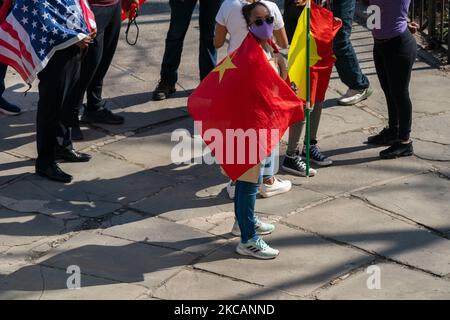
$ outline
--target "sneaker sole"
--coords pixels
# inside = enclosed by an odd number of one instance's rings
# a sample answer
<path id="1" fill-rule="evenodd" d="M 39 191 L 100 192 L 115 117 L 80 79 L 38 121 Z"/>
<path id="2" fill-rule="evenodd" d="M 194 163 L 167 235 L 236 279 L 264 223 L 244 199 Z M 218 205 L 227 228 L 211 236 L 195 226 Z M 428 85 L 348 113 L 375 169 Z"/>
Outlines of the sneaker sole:
<path id="1" fill-rule="evenodd" d="M 274 230 L 270 231 L 262 232 L 257 231 L 257 235 L 268 235 L 272 233 L 273 233 Z M 233 232 L 232 230 L 231 234 L 236 237 L 240 237 L 241 235 L 241 233 L 239 232 Z"/>
<path id="2" fill-rule="evenodd" d="M 96 119 L 82 118 L 80 120 L 81 125 L 82 124 L 96 124 L 94 123 L 101 124 L 116 125 L 120 125 L 124 124 L 125 121 L 105 121 Z"/>
<path id="3" fill-rule="evenodd" d="M 236 252 L 241 255 L 246 256 L 251 256 L 260 259 L 264 260 L 268 260 L 275 259 L 278 255 L 270 257 L 262 256 L 256 254 L 250 251 L 246 251 L 242 250 L 239 246 L 237 247 L 236 248 Z"/>
<path id="4" fill-rule="evenodd" d="M 168 93 L 163 96 L 164 95 L 157 95 L 153 94 L 152 99 L 154 101 L 161 101 L 165 100 L 171 96 L 176 93 L 176 89 L 175 91 L 172 92 L 172 91 Z"/>
<path id="5" fill-rule="evenodd" d="M 21 114 L 23 112 L 18 112 L 18 113 L 5 110 L 6 109 L 0 109 L 0 113 L 5 115 L 12 116 L 17 116 Z"/>
<path id="6" fill-rule="evenodd" d="M 342 102 L 340 99 L 338 102 L 339 105 L 344 106 L 351 106 L 363 101 L 367 99 L 372 95 L 373 91 L 368 91 L 365 95 L 351 102 Z"/>
<path id="7" fill-rule="evenodd" d="M 292 189 L 292 185 L 283 189 L 281 189 L 274 191 L 265 193 L 265 192 L 260 191 L 260 193 L 261 197 L 265 198 L 269 198 L 278 195 L 283 194 L 288 192 Z"/>
<path id="8" fill-rule="evenodd" d="M 397 159 L 397 158 L 413 156 L 414 153 L 412 151 L 411 153 L 407 153 L 398 155 L 390 156 L 384 156 L 380 155 L 380 159 L 386 160 L 393 159 Z"/>
<path id="9" fill-rule="evenodd" d="M 304 177 L 306 177 L 306 172 L 300 172 L 296 170 L 282 166 L 282 169 L 287 172 L 297 176 Z M 316 176 L 315 175 L 315 173 L 311 173 L 310 171 L 310 177 Z"/>
<path id="10" fill-rule="evenodd" d="M 316 161 L 311 159 L 311 162 L 322 167 L 324 167 L 331 166 L 333 163 L 334 162 L 330 160 L 326 162 L 324 162 Z"/>

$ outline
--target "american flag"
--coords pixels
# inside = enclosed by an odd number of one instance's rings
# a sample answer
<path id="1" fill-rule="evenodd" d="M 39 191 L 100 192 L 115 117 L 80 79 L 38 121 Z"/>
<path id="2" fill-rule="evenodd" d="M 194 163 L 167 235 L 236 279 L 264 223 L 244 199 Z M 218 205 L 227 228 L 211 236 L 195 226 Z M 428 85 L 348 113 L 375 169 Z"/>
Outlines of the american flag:
<path id="1" fill-rule="evenodd" d="M 0 62 L 14 68 L 21 76 L 26 83 L 31 84 L 35 79 L 37 75 L 47 64 L 55 52 L 73 45 L 83 39 L 96 28 L 94 16 L 86 0 L 16 0 L 10 13 L 0 25 Z"/>

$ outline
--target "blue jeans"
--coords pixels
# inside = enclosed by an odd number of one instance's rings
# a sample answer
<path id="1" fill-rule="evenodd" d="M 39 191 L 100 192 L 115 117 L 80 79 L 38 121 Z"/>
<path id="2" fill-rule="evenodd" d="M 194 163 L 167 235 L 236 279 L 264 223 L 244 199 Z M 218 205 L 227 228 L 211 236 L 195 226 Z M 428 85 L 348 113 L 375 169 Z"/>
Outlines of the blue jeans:
<path id="1" fill-rule="evenodd" d="M 1 98 L 5 90 L 5 84 L 4 80 L 6 76 L 7 67 L 8 66 L 0 63 L 0 98 Z"/>
<path id="2" fill-rule="evenodd" d="M 178 81 L 178 70 L 181 60 L 184 39 L 188 29 L 197 0 L 170 0 L 171 14 L 170 27 L 167 35 L 164 55 L 161 70 L 161 79 L 173 85 Z M 199 14 L 200 36 L 199 58 L 200 78 L 203 79 L 213 70 L 217 62 L 217 53 L 213 42 L 215 30 L 215 18 L 223 0 L 200 0 L 200 10 Z"/>
<path id="3" fill-rule="evenodd" d="M 337 58 L 336 64 L 335 65 L 341 81 L 351 89 L 358 90 L 367 89 L 370 85 L 367 77 L 362 72 L 355 52 L 350 40 L 354 15 L 355 12 L 356 0 L 341 0 L 337 1 L 333 1 L 333 11 L 334 15 L 343 20 L 343 26 L 337 34 L 334 40 L 334 52 Z"/>
<path id="4" fill-rule="evenodd" d="M 241 231 L 241 243 L 247 243 L 250 239 L 256 240 L 258 237 L 256 232 L 255 211 L 256 198 L 261 182 L 272 177 L 274 172 L 273 171 L 274 154 L 273 153 L 268 157 L 266 158 L 261 169 L 261 174 L 258 182 L 254 183 L 241 181 L 236 181 L 235 200 L 235 215 Z"/>

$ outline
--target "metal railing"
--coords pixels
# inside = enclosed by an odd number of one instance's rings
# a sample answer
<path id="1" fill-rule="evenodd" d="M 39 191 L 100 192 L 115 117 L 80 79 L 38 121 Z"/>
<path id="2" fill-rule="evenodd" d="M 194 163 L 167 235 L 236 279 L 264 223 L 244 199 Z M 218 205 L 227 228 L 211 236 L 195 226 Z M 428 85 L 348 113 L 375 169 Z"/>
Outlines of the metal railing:
<path id="1" fill-rule="evenodd" d="M 440 46 L 446 48 L 447 52 L 447 63 L 450 63 L 450 41 L 449 32 L 450 10 L 450 0 L 412 0 L 410 14 L 410 18 L 415 21 L 420 25 L 420 31 L 429 38 L 431 50 Z"/>

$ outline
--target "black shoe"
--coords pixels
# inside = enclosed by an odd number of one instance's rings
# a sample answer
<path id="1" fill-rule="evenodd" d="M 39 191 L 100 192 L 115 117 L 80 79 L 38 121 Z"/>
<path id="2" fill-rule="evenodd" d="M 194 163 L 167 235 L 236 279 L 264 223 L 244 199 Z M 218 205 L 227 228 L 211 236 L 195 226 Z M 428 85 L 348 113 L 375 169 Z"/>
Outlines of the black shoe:
<path id="1" fill-rule="evenodd" d="M 7 115 L 17 115 L 21 114 L 21 109 L 15 105 L 12 104 L 5 100 L 4 98 L 0 97 L 0 113 L 3 113 Z"/>
<path id="2" fill-rule="evenodd" d="M 158 84 L 153 93 L 153 100 L 157 101 L 164 100 L 174 93 L 176 92 L 176 90 L 175 85 L 171 85 L 167 82 L 163 80 L 160 80 Z"/>
<path id="3" fill-rule="evenodd" d="M 80 122 L 83 123 L 101 123 L 106 124 L 119 125 L 124 123 L 124 117 L 117 115 L 113 113 L 108 109 L 104 108 L 100 108 L 100 109 L 93 111 L 92 111 L 85 109 L 81 118 Z"/>
<path id="4" fill-rule="evenodd" d="M 89 154 L 77 152 L 76 150 L 72 149 L 57 147 L 55 151 L 55 159 L 58 160 L 62 160 L 66 162 L 86 162 L 90 161 L 91 157 Z"/>
<path id="5" fill-rule="evenodd" d="M 398 131 L 394 130 L 391 129 L 386 127 L 379 133 L 373 136 L 368 137 L 367 142 L 368 144 L 377 145 L 391 145 L 399 141 L 398 135 Z"/>
<path id="6" fill-rule="evenodd" d="M 71 139 L 74 141 L 80 141 L 84 139 L 84 137 L 80 127 L 79 126 L 75 126 L 71 128 Z"/>
<path id="7" fill-rule="evenodd" d="M 406 143 L 407 144 L 400 142 L 396 142 L 390 147 L 380 152 L 380 158 L 383 159 L 392 159 L 400 157 L 412 156 L 413 154 L 413 146 L 412 142 Z"/>
<path id="8" fill-rule="evenodd" d="M 72 181 L 73 177 L 70 175 L 62 171 L 56 163 L 53 164 L 45 168 L 40 168 L 36 165 L 36 174 L 43 177 L 56 181 L 65 183 L 69 183 Z"/>

